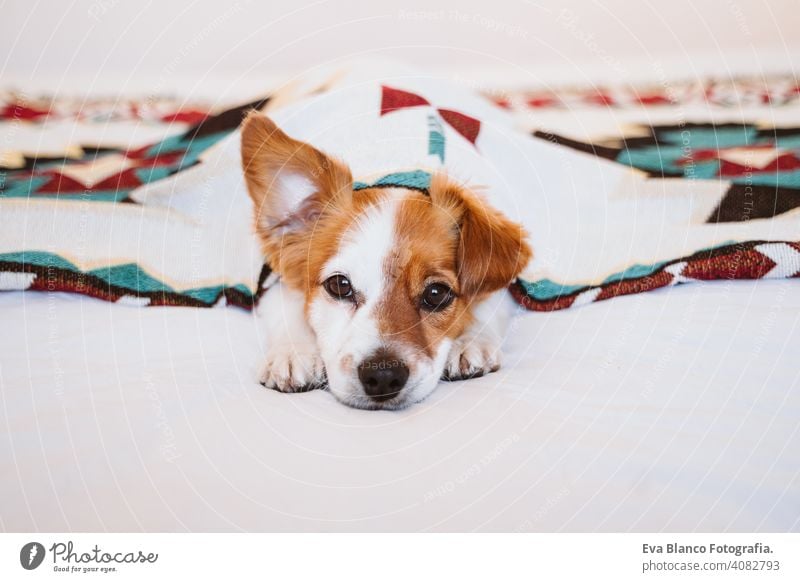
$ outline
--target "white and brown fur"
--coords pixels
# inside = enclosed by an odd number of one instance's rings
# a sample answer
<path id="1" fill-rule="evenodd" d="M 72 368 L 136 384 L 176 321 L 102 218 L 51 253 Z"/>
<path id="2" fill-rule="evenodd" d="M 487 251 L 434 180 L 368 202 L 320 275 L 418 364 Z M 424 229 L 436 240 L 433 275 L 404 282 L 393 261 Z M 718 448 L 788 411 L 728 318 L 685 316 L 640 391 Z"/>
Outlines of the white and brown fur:
<path id="1" fill-rule="evenodd" d="M 353 191 L 353 179 L 348 166 L 305 143 L 289 137 L 266 116 L 252 112 L 242 127 L 242 158 L 247 188 L 255 206 L 257 234 L 273 269 L 280 274 L 281 282 L 268 290 L 261 305 L 267 323 L 269 347 L 260 381 L 267 387 L 288 393 L 326 385 L 336 398 L 349 406 L 371 409 L 400 409 L 429 396 L 441 379 L 473 378 L 500 368 L 500 349 L 511 302 L 505 289 L 528 262 L 532 254 L 521 227 L 494 210 L 466 186 L 451 181 L 444 172 L 434 175 L 427 193 L 405 188 L 370 188 Z M 401 367 L 405 377 L 396 391 L 376 398 L 367 394 L 364 367 Z M 433 311 L 421 307 L 422 293 L 434 282 L 452 288 L 453 300 L 445 309 Z M 324 283 L 334 274 L 347 277 L 353 296 L 345 300 L 332 297 Z"/>

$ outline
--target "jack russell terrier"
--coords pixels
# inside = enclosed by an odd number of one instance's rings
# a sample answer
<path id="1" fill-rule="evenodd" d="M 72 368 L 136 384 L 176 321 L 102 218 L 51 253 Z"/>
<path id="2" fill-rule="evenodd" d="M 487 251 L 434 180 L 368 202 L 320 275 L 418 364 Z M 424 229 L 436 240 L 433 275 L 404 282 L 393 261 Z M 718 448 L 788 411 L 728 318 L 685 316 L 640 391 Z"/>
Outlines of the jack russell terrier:
<path id="1" fill-rule="evenodd" d="M 241 153 L 246 186 L 254 204 L 256 231 L 264 252 L 281 281 L 267 290 L 260 308 L 268 323 L 268 351 L 260 382 L 267 387 L 284 392 L 296 392 L 324 386 L 343 404 L 363 409 L 400 409 L 426 398 L 441 380 L 469 379 L 498 370 L 501 363 L 500 350 L 513 303 L 506 289 L 533 256 L 522 227 L 493 207 L 469 179 L 503 172 L 485 154 L 502 136 L 492 122 L 475 116 L 495 114 L 484 100 L 461 99 L 460 109 L 450 108 L 447 91 L 430 80 L 415 83 L 403 78 L 390 82 L 351 83 L 346 89 L 312 91 L 309 98 L 274 116 L 282 127 L 262 112 L 251 112 L 241 128 Z"/>

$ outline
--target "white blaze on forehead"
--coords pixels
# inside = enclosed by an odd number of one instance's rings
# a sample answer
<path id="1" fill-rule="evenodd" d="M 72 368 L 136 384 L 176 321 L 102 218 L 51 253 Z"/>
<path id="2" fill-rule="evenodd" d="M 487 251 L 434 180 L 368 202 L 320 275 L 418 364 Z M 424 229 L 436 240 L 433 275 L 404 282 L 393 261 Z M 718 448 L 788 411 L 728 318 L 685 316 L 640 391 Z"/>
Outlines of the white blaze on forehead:
<path id="1" fill-rule="evenodd" d="M 362 294 L 368 303 L 372 303 L 381 293 L 385 286 L 385 266 L 386 258 L 395 249 L 395 223 L 399 207 L 399 199 L 389 191 L 388 196 L 358 215 L 353 223 L 343 235 L 337 252 L 324 266 L 322 276 L 326 277 L 336 273 L 342 273 L 348 276 L 355 290 Z"/>

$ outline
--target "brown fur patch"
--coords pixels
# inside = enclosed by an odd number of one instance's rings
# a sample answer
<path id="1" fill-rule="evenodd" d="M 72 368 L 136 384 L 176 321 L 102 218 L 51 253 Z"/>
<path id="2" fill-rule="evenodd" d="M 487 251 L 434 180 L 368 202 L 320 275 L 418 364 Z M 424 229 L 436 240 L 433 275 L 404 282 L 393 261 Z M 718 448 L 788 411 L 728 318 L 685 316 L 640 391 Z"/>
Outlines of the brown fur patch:
<path id="1" fill-rule="evenodd" d="M 458 296 L 459 288 L 457 277 L 457 238 L 456 223 L 446 211 L 436 207 L 427 195 L 411 191 L 399 204 L 395 226 L 396 240 L 394 253 L 386 259 L 384 267 L 388 290 L 377 308 L 377 314 L 380 333 L 388 339 L 417 349 L 428 357 L 433 357 L 438 346 L 444 337 L 456 337 L 471 320 L 466 303 L 457 299 L 445 311 L 431 312 L 421 309 L 421 296 L 427 285 L 436 282 L 446 283 Z"/>
<path id="2" fill-rule="evenodd" d="M 379 330 L 388 338 L 419 349 L 432 358 L 442 339 L 458 337 L 473 320 L 471 309 L 476 300 L 509 284 L 529 260 L 531 255 L 522 228 L 488 206 L 472 192 L 449 181 L 445 176 L 437 175 L 432 180 L 429 197 L 412 191 L 401 201 L 396 220 L 396 251 L 387 259 L 384 267 L 388 283 L 388 290 L 378 309 Z M 421 309 L 421 296 L 426 286 L 435 282 L 447 284 L 457 297 L 445 310 L 431 312 Z"/>
<path id="3" fill-rule="evenodd" d="M 446 209 L 452 215 L 458 217 L 459 242 L 458 247 L 458 276 L 462 293 L 469 296 L 478 297 L 505 287 L 516 277 L 531 259 L 532 252 L 525 239 L 527 235 L 522 226 L 509 219 L 492 207 L 474 192 L 449 180 L 445 174 L 437 174 L 431 180 L 430 195 L 434 205 Z"/>

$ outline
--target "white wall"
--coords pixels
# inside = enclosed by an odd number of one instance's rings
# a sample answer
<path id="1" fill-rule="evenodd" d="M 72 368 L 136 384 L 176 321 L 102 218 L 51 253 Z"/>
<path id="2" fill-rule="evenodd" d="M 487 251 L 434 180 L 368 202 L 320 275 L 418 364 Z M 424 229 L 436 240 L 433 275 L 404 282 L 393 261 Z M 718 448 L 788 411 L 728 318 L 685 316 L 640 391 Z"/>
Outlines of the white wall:
<path id="1" fill-rule="evenodd" d="M 356 1 L 350 0 L 197 1 L 193 2 L 97 0 L 51 1 L 11 0 L 5 4 L 0 29 L 1 80 L 26 85 L 58 85 L 83 90 L 144 88 L 153 91 L 192 87 L 209 87 L 209 78 L 239 85 L 256 85 L 278 76 L 340 57 L 371 53 L 400 57 L 461 76 L 517 84 L 689 76 L 713 72 L 721 76 L 733 71 L 756 72 L 790 68 L 800 54 L 800 3 L 796 0 L 605 0 L 598 2 L 571 0 L 485 0 L 478 2 L 447 0 Z"/>

